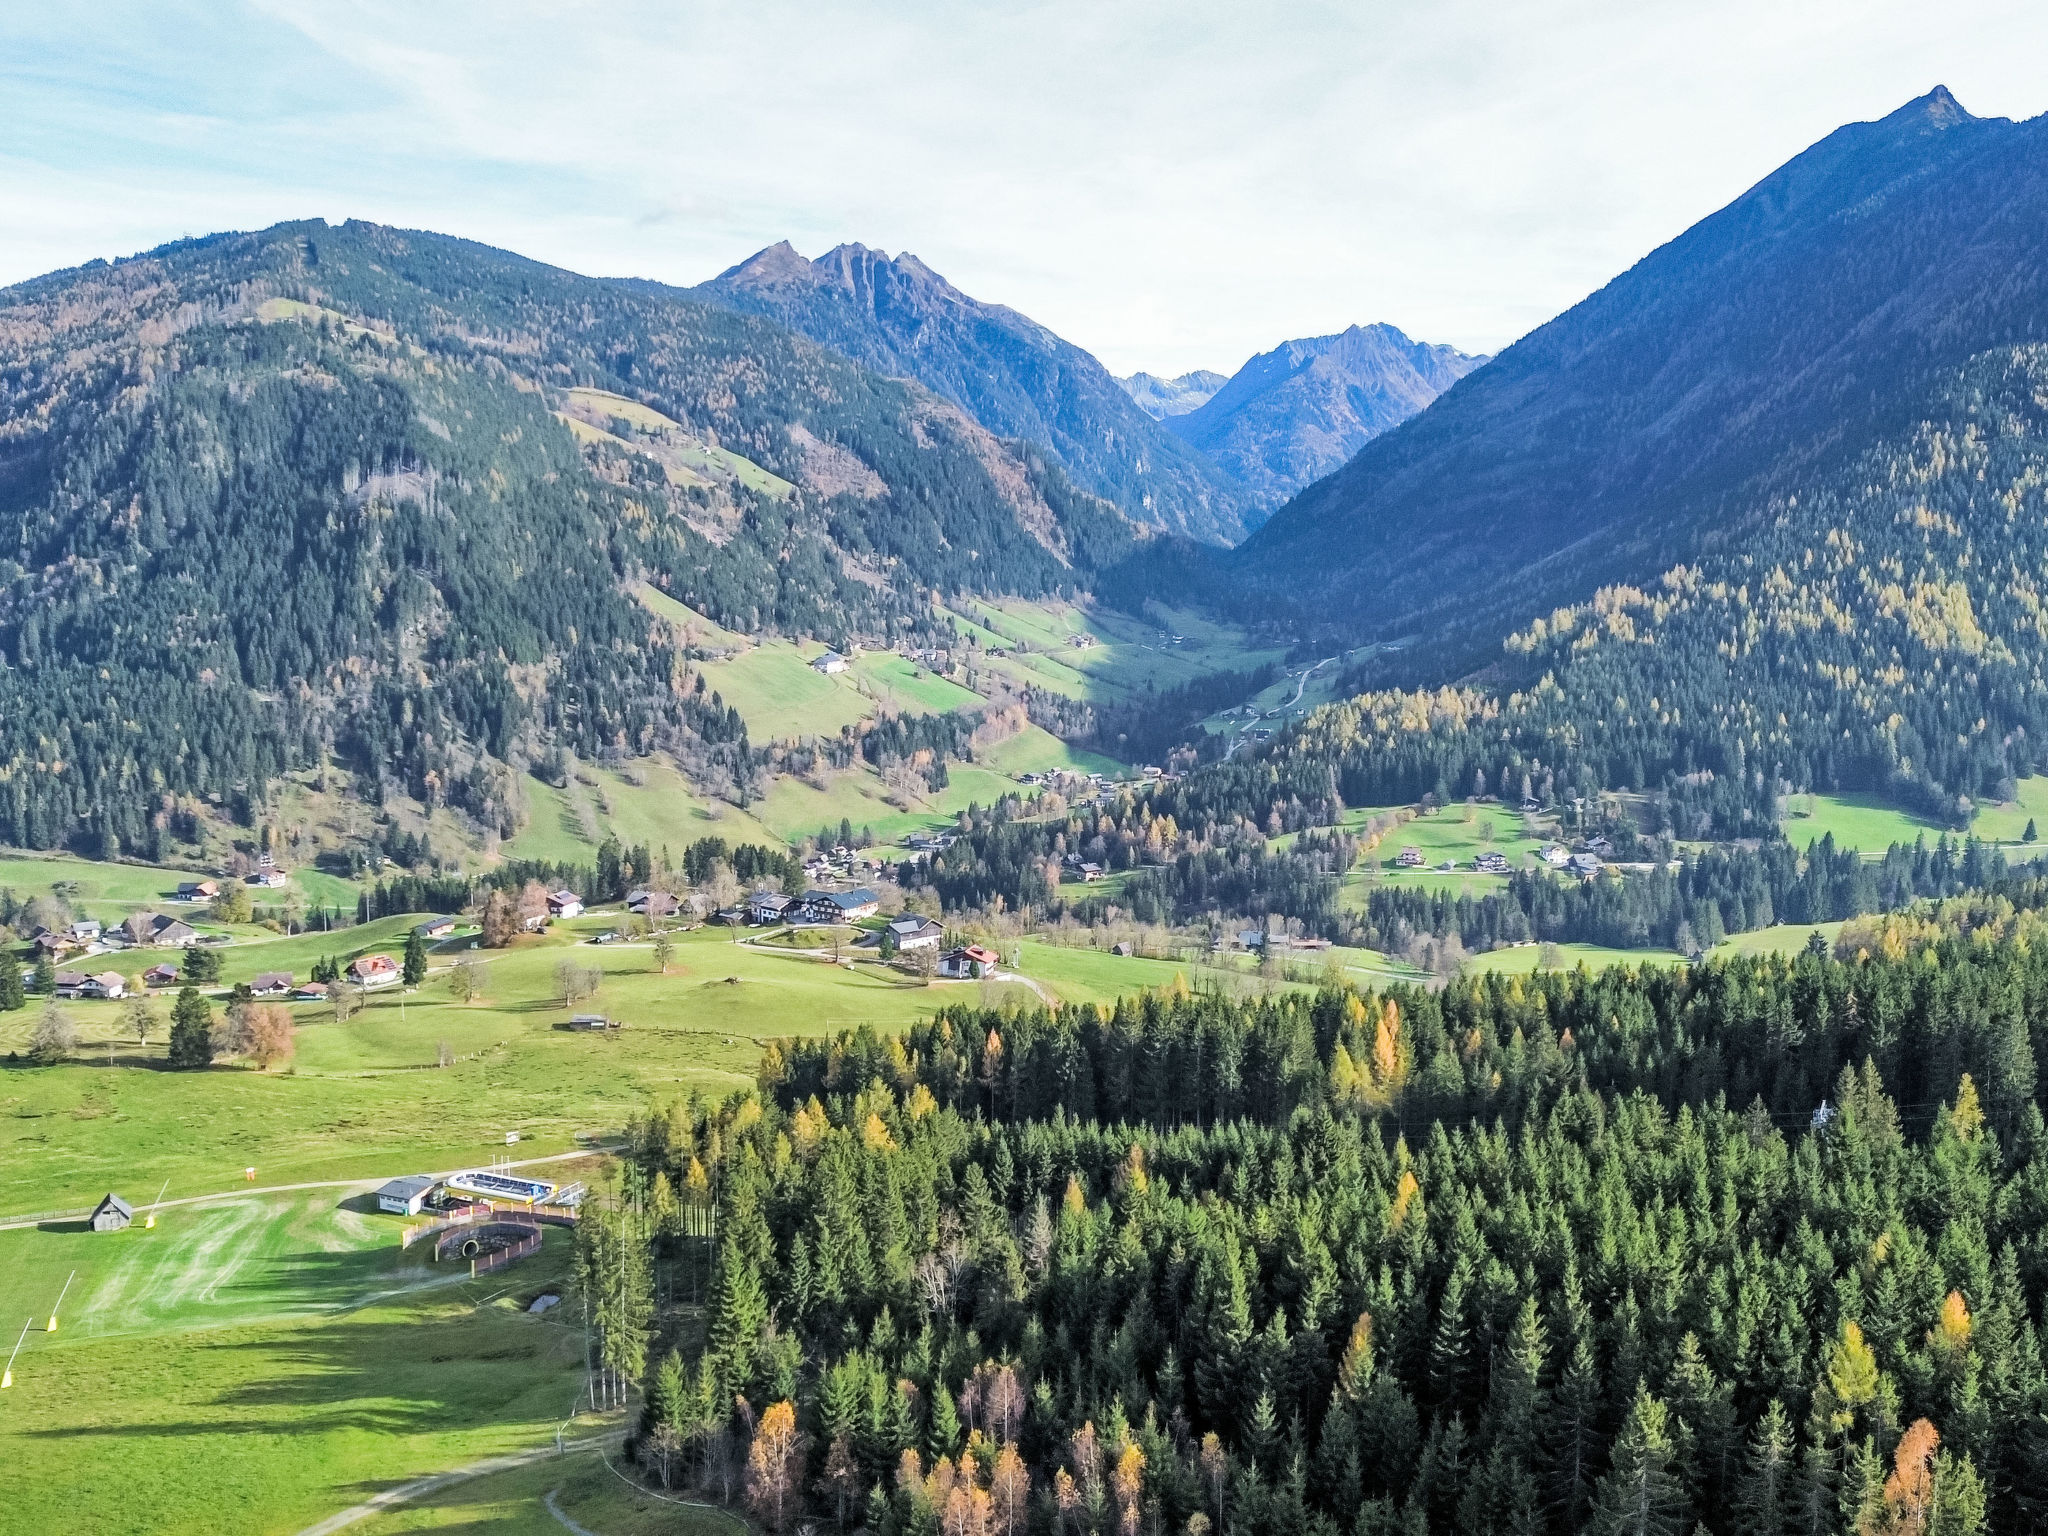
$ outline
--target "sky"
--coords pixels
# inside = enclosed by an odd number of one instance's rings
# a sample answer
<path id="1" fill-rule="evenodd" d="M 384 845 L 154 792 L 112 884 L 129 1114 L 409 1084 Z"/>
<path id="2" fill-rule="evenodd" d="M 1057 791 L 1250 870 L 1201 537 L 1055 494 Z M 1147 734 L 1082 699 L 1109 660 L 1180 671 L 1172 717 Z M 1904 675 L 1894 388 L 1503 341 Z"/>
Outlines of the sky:
<path id="1" fill-rule="evenodd" d="M 789 0 L 323 3 L 313 0 L 106 0 L 0 7 L 0 284 L 187 236 L 313 216 L 356 217 L 468 236 L 583 272 L 697 283 L 780 238 L 812 257 L 844 240 L 916 255 L 970 294 L 1020 309 L 1124 372 L 1232 368 L 1282 341 L 1384 319 L 1420 338 L 1490 353 L 1567 307 L 1842 123 L 1877 117 L 1943 83 L 1976 115 L 2026 117 L 2048 110 L 2048 7 L 2037 0 L 1710 0 L 1444 0 L 1332 3 L 1141 0 L 790 4 Z"/>

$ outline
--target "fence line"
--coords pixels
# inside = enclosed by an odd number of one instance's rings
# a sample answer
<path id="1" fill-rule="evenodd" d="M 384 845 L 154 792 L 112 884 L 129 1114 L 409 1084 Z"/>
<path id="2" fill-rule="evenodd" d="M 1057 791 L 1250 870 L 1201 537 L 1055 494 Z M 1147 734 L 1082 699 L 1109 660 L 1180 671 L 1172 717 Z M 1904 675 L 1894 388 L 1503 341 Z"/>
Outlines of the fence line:
<path id="1" fill-rule="evenodd" d="M 541 1247 L 543 1234 L 536 1228 L 530 1237 L 522 1239 L 511 1246 L 471 1260 L 471 1277 L 475 1278 L 493 1271 L 531 1254 Z"/>
<path id="2" fill-rule="evenodd" d="M 23 1226 L 61 1220 L 82 1220 L 90 1217 L 96 1207 L 88 1207 L 20 1215 L 0 1216 L 0 1227 Z"/>
<path id="3" fill-rule="evenodd" d="M 545 1205 L 527 1205 L 510 1202 L 479 1201 L 470 1203 L 459 1211 L 401 1228 L 399 1235 L 401 1250 L 408 1248 L 416 1241 L 455 1228 L 506 1216 L 537 1224 L 574 1227 L 579 1219 L 576 1207 Z"/>
<path id="4" fill-rule="evenodd" d="M 473 1203 L 447 1215 L 439 1216 L 402 1228 L 399 1235 L 401 1250 L 409 1248 L 413 1242 L 455 1227 L 469 1225 L 490 1215 L 492 1209 L 486 1204 Z"/>

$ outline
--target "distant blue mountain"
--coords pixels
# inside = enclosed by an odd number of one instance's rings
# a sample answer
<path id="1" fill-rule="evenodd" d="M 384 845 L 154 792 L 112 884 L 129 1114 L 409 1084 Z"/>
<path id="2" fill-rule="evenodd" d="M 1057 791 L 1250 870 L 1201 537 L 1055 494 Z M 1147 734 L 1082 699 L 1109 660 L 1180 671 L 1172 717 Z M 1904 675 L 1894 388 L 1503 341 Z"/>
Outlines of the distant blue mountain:
<path id="1" fill-rule="evenodd" d="M 1229 376 L 1212 370 L 1194 370 L 1172 378 L 1166 378 L 1143 371 L 1116 380 L 1146 414 L 1158 420 L 1185 414 L 1200 407 L 1227 382 Z"/>
<path id="2" fill-rule="evenodd" d="M 1355 326 L 1338 334 L 1292 341 L 1252 359 L 1194 410 L 1168 418 L 1168 429 L 1208 455 L 1271 505 L 1339 468 L 1371 440 L 1421 411 L 1446 389 L 1487 360 L 1453 348 L 1414 341 L 1390 324 Z"/>

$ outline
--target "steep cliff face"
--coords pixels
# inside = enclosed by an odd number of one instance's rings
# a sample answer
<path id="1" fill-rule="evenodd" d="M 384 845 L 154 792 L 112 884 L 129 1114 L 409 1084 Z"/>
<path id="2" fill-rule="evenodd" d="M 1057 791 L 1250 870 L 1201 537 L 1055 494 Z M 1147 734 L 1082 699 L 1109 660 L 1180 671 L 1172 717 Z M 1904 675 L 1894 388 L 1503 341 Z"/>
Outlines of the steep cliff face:
<path id="1" fill-rule="evenodd" d="M 1173 436 L 1144 411 L 1093 356 L 1015 310 L 968 296 L 908 253 L 894 257 L 858 244 L 843 245 L 810 262 L 784 242 L 763 251 L 688 293 L 695 298 L 774 320 L 873 370 L 915 380 L 958 404 L 998 437 L 1028 439 L 1049 451 L 1080 487 L 1114 503 L 1133 518 L 1214 544 L 1235 543 L 1256 521 L 1258 500 L 1224 470 Z"/>

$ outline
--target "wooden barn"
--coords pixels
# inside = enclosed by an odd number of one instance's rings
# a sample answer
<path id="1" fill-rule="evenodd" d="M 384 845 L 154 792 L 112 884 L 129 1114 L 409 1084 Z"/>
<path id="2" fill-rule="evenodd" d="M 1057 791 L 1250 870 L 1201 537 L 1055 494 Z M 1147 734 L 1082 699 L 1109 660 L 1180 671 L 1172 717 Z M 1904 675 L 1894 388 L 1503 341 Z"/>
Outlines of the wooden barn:
<path id="1" fill-rule="evenodd" d="M 109 1232 L 125 1229 L 131 1224 L 133 1217 L 132 1207 L 118 1195 L 109 1192 L 93 1211 L 90 1218 L 90 1227 L 97 1232 Z"/>

